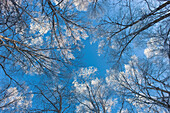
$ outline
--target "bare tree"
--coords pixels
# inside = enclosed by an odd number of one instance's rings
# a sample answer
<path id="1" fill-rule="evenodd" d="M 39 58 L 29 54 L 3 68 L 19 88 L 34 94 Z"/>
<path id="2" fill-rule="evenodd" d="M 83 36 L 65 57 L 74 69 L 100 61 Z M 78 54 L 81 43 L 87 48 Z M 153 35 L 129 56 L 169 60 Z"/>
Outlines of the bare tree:
<path id="1" fill-rule="evenodd" d="M 13 113 L 18 112 L 23 112 L 25 113 L 27 110 L 28 109 L 32 107 L 32 101 L 33 95 L 28 86 L 27 86 L 23 84 L 22 83 L 22 87 L 14 84 L 13 83 L 12 79 L 8 84 L 7 80 L 6 80 L 2 80 L 5 79 L 4 77 L 3 79 L 0 79 L 2 84 L 1 83 L 0 90 L 0 110 L 4 112 L 9 112 Z M 7 79 L 9 78 L 5 77 L 7 78 Z"/>
<path id="2" fill-rule="evenodd" d="M 112 107 L 116 102 L 116 100 L 112 100 L 110 86 L 115 87 L 115 91 L 123 97 L 122 107 L 125 102 L 130 103 L 133 107 L 140 108 L 146 108 L 145 110 L 151 110 L 151 112 L 158 112 L 161 110 L 167 112 L 169 111 L 169 98 L 170 93 L 169 88 L 169 65 L 167 62 L 170 58 L 170 43 L 169 34 L 170 30 L 169 23 L 170 10 L 169 9 L 170 1 L 161 2 L 150 0 L 123 0 L 111 1 L 107 0 L 111 3 L 108 15 L 104 16 L 96 29 L 92 29 L 93 36 L 94 36 L 100 40 L 99 47 L 99 53 L 108 49 L 110 52 L 116 64 L 121 64 L 128 63 L 124 68 L 125 72 L 117 72 L 111 73 L 106 79 L 107 84 L 97 78 L 89 77 L 97 70 L 92 68 L 88 69 L 82 69 L 73 82 L 75 97 L 79 106 L 76 106 L 76 112 L 95 112 L 97 113 L 104 112 L 104 113 L 113 111 Z M 61 70 L 64 70 L 70 66 L 76 58 L 74 52 L 82 48 L 82 40 L 87 38 L 88 36 L 86 32 L 89 28 L 90 23 L 85 20 L 82 15 L 90 8 L 92 8 L 90 13 L 96 15 L 103 12 L 101 2 L 106 0 L 35 0 L 30 1 L 24 0 L 0 0 L 0 67 L 4 74 L 11 80 L 19 84 L 11 74 L 15 72 L 23 72 L 27 74 L 39 74 L 53 75 L 62 77 L 62 73 Z M 45 81 L 43 84 L 35 85 L 36 93 L 34 93 L 41 97 L 43 106 L 38 109 L 32 109 L 33 111 L 42 112 L 52 111 L 60 113 L 63 112 L 68 112 L 68 108 L 74 109 L 75 106 L 71 106 L 72 98 L 72 93 L 70 90 L 70 85 L 62 83 L 60 86 L 59 81 L 54 80 L 57 84 L 52 83 Z M 2 90 L 2 103 L 1 108 L 5 108 L 7 106 L 12 106 L 21 100 L 24 96 L 19 97 L 17 88 L 12 88 L 8 84 L 6 88 L 5 85 Z M 147 48 L 143 48 L 144 52 L 143 56 L 139 59 L 145 59 L 145 61 L 141 62 L 137 60 L 136 56 L 133 56 L 131 61 L 128 62 L 129 57 L 136 52 L 135 47 L 139 47 L 139 45 L 145 46 L 146 44 Z M 4 104 L 4 100 L 14 96 L 18 98 Z M 120 112 L 127 111 L 121 107 Z M 142 109 L 137 109 L 137 111 L 145 111 Z M 146 55 L 147 59 L 144 58 Z"/>
<path id="3" fill-rule="evenodd" d="M 124 101 L 129 102 L 138 108 L 143 112 L 158 112 L 162 111 L 169 112 L 169 81 L 169 52 L 170 48 L 169 37 L 169 29 L 170 31 L 169 22 L 169 9 L 170 1 L 164 1 L 164 2 L 149 0 L 140 0 L 136 1 L 132 0 L 121 1 L 123 0 L 112 1 L 112 5 L 110 5 L 110 12 L 101 21 L 98 26 L 98 30 L 92 32 L 98 34 L 99 44 L 99 55 L 103 52 L 110 51 L 110 58 L 113 62 L 115 64 L 112 68 L 112 74 L 110 74 L 110 78 L 107 76 L 108 83 L 113 84 L 113 87 L 115 87 L 115 91 L 122 95 L 126 100 Z M 130 57 L 135 54 L 137 56 Z M 118 64 L 119 68 L 116 68 Z M 139 59 L 139 61 L 136 60 Z"/>
<path id="4" fill-rule="evenodd" d="M 83 113 L 87 112 L 92 113 L 109 113 L 113 112 L 113 108 L 115 104 L 116 106 L 117 100 L 117 98 L 115 98 L 112 96 L 113 94 L 112 90 L 106 85 L 103 80 L 96 77 L 95 79 L 94 75 L 97 70 L 97 69 L 93 67 L 89 67 L 87 68 L 81 68 L 79 72 L 78 70 L 77 76 L 76 76 L 74 81 L 73 82 L 74 86 L 75 100 L 76 100 L 78 104 L 76 107 L 76 112 L 79 113 Z"/>
<path id="5" fill-rule="evenodd" d="M 38 103 L 38 104 L 34 106 L 30 109 L 28 109 L 28 111 L 33 112 L 49 112 L 64 113 L 73 112 L 74 110 L 75 102 L 73 100 L 73 92 L 72 94 L 71 89 L 70 82 L 65 79 L 64 81 L 58 81 L 58 78 L 53 79 L 51 80 L 50 78 L 50 81 L 46 80 L 37 85 L 33 84 L 34 88 L 35 101 L 34 99 L 34 101 Z"/>
<path id="6" fill-rule="evenodd" d="M 121 72 L 118 72 L 114 70 L 110 71 L 110 76 L 107 77 L 106 80 L 108 84 L 113 85 L 112 87 L 114 87 L 116 92 L 121 95 L 123 95 L 125 99 L 136 107 L 138 111 L 147 112 L 160 112 L 162 111 L 169 112 L 170 104 L 170 94 L 169 77 L 169 73 L 170 71 L 167 65 L 169 64 L 167 64 L 159 62 L 151 62 L 151 60 L 146 60 L 142 62 L 142 60 L 138 60 L 137 56 L 132 56 L 130 61 L 129 62 L 129 63 L 124 65 L 125 70 Z"/>
<path id="7" fill-rule="evenodd" d="M 102 19 L 98 26 L 98 28 L 96 35 L 98 32 L 98 37 L 101 41 L 99 45 L 99 53 L 103 53 L 102 52 L 107 50 L 106 48 L 110 48 L 108 50 L 111 54 L 118 63 L 121 59 L 126 59 L 133 54 L 135 48 L 134 47 L 144 46 L 148 40 L 154 37 L 160 39 L 164 42 L 164 46 L 165 48 L 169 48 L 169 37 L 168 39 L 169 33 L 169 15 L 170 17 L 169 10 L 169 6 L 170 2 L 169 1 L 161 2 L 153 0 L 140 0 L 136 1 L 132 0 L 126 0 L 124 1 L 120 0 L 116 0 L 118 1 L 113 1 L 111 6 L 110 4 L 110 8 L 109 13 L 104 19 Z M 169 55 L 169 49 L 166 49 L 166 54 Z"/>
<path id="8" fill-rule="evenodd" d="M 31 74 L 45 74 L 49 76 L 54 75 L 52 76 L 62 77 L 60 73 L 71 65 L 73 66 L 73 62 L 77 56 L 74 56 L 74 51 L 81 49 L 82 45 L 81 40 L 87 38 L 86 30 L 87 28 L 83 22 L 83 17 L 78 15 L 82 12 L 76 9 L 79 7 L 84 7 L 84 5 L 78 6 L 75 4 L 79 1 L 57 0 L 0 0 L 0 69 L 2 77 L 7 77 L 11 80 L 8 81 L 14 81 L 22 90 L 22 85 L 17 80 L 17 74 Z M 2 87 L 1 94 L 2 95 L 1 102 L 1 109 L 11 108 L 15 104 L 14 108 L 18 109 L 16 104 L 21 102 L 19 101 L 26 97 L 24 96 L 18 97 L 23 92 L 15 88 L 16 86 L 12 89 L 8 84 Z M 55 93 L 54 98 L 57 94 L 56 101 L 65 99 L 65 94 L 63 98 L 64 91 L 68 88 L 60 88 L 56 86 L 58 89 L 52 91 Z M 48 85 L 49 89 L 47 94 L 43 93 L 46 91 L 43 89 L 39 88 L 39 90 L 44 97 L 50 95 L 52 86 Z M 63 108 L 58 107 L 62 104 L 63 107 L 63 100 L 62 103 L 58 102 L 57 104 L 58 109 L 57 112 L 62 112 L 66 111 L 67 107 Z M 18 98 L 4 103 L 4 99 L 13 98 L 14 95 Z M 8 82 L 7 78 L 6 80 L 3 80 L 4 84 Z"/>
<path id="9" fill-rule="evenodd" d="M 79 49 L 82 47 L 81 40 L 87 38 L 88 36 L 86 33 L 86 26 L 82 24 L 84 19 L 77 15 L 81 12 L 75 9 L 79 6 L 75 6 L 76 2 L 64 0 L 38 0 L 40 1 L 34 0 L 30 1 L 22 0 L 1 0 L 0 3 L 1 14 L 0 21 L 0 59 L 1 57 L 0 65 L 6 74 L 10 75 L 9 72 L 18 70 L 21 68 L 25 73 L 30 74 L 40 74 L 45 73 L 59 76 L 60 67 L 67 67 L 72 64 L 72 61 L 75 60 L 74 51 L 75 49 Z"/>

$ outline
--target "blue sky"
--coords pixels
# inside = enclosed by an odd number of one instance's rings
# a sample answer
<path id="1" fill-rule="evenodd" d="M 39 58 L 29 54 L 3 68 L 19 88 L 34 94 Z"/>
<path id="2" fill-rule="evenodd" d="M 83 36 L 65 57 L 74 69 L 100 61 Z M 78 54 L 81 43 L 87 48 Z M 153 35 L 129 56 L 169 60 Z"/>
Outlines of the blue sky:
<path id="1" fill-rule="evenodd" d="M 111 26 L 111 28 L 106 25 L 103 29 L 103 36 L 99 35 L 100 36 L 102 36 L 100 38 L 95 34 L 98 40 L 94 43 L 90 45 L 91 39 L 91 37 L 87 38 L 88 37 L 85 32 L 85 31 L 82 32 L 82 30 L 75 27 L 73 27 L 74 31 L 73 34 L 78 34 L 76 35 L 75 36 L 77 41 L 81 40 L 80 42 L 84 45 L 84 49 L 83 47 L 80 52 L 76 53 L 79 50 L 72 51 L 75 56 L 81 55 L 74 61 L 77 63 L 68 66 L 70 68 L 68 73 L 66 69 L 66 73 L 62 72 L 66 75 L 73 75 L 68 86 L 69 88 L 73 85 L 71 80 L 73 80 L 75 75 L 74 75 L 76 71 L 79 71 L 79 68 L 83 67 L 87 68 L 92 66 L 98 69 L 96 70 L 99 70 L 95 73 L 96 75 L 95 77 L 101 78 L 101 80 L 106 78 L 109 75 L 106 75 L 106 70 L 112 68 L 114 63 L 115 62 L 109 62 L 108 58 L 112 59 L 116 58 L 112 56 L 107 53 L 101 54 L 99 57 L 98 52 L 98 47 L 99 43 L 103 40 L 102 38 L 106 39 L 107 35 L 104 35 L 106 30 L 105 27 L 110 29 L 108 32 L 108 36 L 109 34 L 110 36 L 109 31 L 113 30 Z M 23 71 L 19 71 L 18 74 L 11 72 L 10 73 L 11 76 L 22 84 L 24 81 L 30 88 L 30 90 L 36 91 L 36 90 L 33 85 L 38 85 L 44 87 L 40 83 L 46 81 L 53 83 L 53 82 L 59 84 L 60 86 L 60 82 L 62 83 L 63 81 L 59 81 L 64 78 L 58 79 L 57 79 L 53 76 L 45 76 L 49 74 L 43 75 L 38 75 L 34 72 L 31 76 L 30 73 L 26 74 L 23 73 Z M 146 47 L 147 49 L 147 45 L 141 40 L 143 38 L 137 37 L 137 39 L 132 41 L 132 42 L 127 46 L 132 48 L 128 50 L 130 51 L 125 51 L 130 56 L 135 54 L 138 57 L 145 58 L 145 56 L 143 52 Z M 84 21 L 88 23 L 87 26 L 90 25 L 95 25 L 99 24 L 102 17 L 99 18 L 101 19 L 97 19 L 97 18 L 93 20 L 87 16 L 86 12 L 88 7 L 87 8 L 88 4 L 87 2 L 86 6 L 81 6 L 82 8 L 85 7 L 83 11 L 80 7 L 76 7 L 75 11 L 80 13 L 81 14 L 75 17 L 79 17 L 83 18 L 82 23 Z M 69 32 L 69 30 L 62 26 L 66 26 L 63 22 L 62 18 L 60 22 L 60 18 L 59 20 L 59 25 L 60 25 L 62 29 L 61 30 L 65 38 L 62 38 L 62 36 L 60 36 L 61 43 L 69 47 L 73 47 L 72 42 L 74 42 L 75 41 L 70 40 L 72 35 L 69 34 L 71 33 L 64 33 L 67 31 Z M 36 37 L 35 35 L 35 40 L 33 36 L 30 42 L 37 42 L 37 44 L 35 44 L 35 47 L 39 47 L 39 45 L 41 41 L 46 39 L 46 34 L 47 36 L 49 35 L 50 36 L 52 32 L 48 32 L 42 35 L 42 39 L 38 40 L 39 39 L 38 37 L 35 41 Z M 46 29 L 46 24 L 41 26 L 37 28 L 36 26 L 39 25 L 39 23 L 31 25 L 34 27 L 32 27 L 33 31 L 39 30 L 38 32 L 44 29 L 45 30 L 49 30 L 51 29 Z M 118 19 L 120 18 L 121 20 L 121 17 L 119 17 L 119 13 L 114 13 L 114 10 L 107 12 L 109 16 L 113 18 L 113 22 L 115 17 L 116 20 L 116 14 L 118 14 Z M 60 59 L 61 56 L 62 58 L 63 56 L 63 52 L 60 57 L 58 57 L 57 55 L 61 55 L 59 54 L 61 53 L 56 50 L 55 49 L 54 53 L 56 52 L 56 56 Z M 57 62 L 53 65 L 60 67 L 60 65 L 62 66 L 62 62 L 61 64 Z M 3 78 L 2 73 L 3 73 L 2 69 L 0 69 L 0 78 Z M 11 69 L 8 63 L 6 69 L 12 70 L 12 67 Z M 127 59 L 126 64 L 129 62 L 128 57 L 125 56 L 125 59 Z M 60 33 L 58 28 L 56 31 L 58 36 Z M 59 46 L 58 42 L 54 44 L 57 48 Z M 34 108 L 38 103 L 34 102 L 33 104 Z M 44 41 L 44 45 L 46 48 L 46 43 L 47 41 L 48 40 Z M 68 59 L 74 60 L 74 57 L 70 58 L 70 56 Z M 124 62 L 122 63 L 123 67 L 123 72 L 124 70 Z M 31 32 L 33 33 L 32 35 L 39 34 L 37 33 Z M 126 9 L 127 8 L 124 9 L 120 11 L 123 11 L 122 14 Z M 68 54 L 68 50 L 65 54 L 69 56 Z M 81 38 L 76 38 L 80 36 L 79 35 L 83 37 Z M 121 34 L 118 38 L 118 39 L 121 38 Z M 143 9 L 142 7 L 142 11 L 146 8 L 144 7 Z M 36 95 L 34 99 L 36 99 L 37 101 L 37 99 Z M 134 3 L 133 5 L 137 5 L 135 3 L 137 0 Z M 105 17 L 103 13 L 103 20 L 104 18 Z M 30 20 L 29 19 L 28 23 L 32 21 Z M 64 72 L 65 67 L 61 67 L 63 68 Z M 120 101 L 118 100 L 119 101 L 118 106 L 119 107 Z M 108 6 L 108 10 L 111 10 Z M 140 18 L 140 15 L 136 15 Z M 68 26 L 72 28 L 72 25 Z M 139 43 L 143 44 L 141 45 L 137 44 Z M 76 61 L 80 61 L 78 64 Z M 37 71 L 35 67 L 34 66 L 35 71 Z M 107 6 L 102 6 L 105 8 Z M 133 11 L 138 11 L 134 8 L 135 10 Z M 100 33 L 100 27 L 99 29 L 98 33 L 99 31 Z M 78 31 L 81 32 L 81 33 L 76 32 Z M 55 70 L 54 66 L 52 68 Z M 54 77 L 56 79 L 51 79 Z M 1 87 L 2 83 L 1 85 L 0 83 L 0 89 Z M 70 70 L 73 71 L 73 72 L 70 72 Z M 114 108 L 114 109 L 118 109 L 119 108 Z M 47 45 L 47 47 L 51 44 Z M 40 62 L 42 61 L 44 60 L 40 60 Z M 84 33 L 86 34 L 81 35 Z M 61 48 L 64 47 L 63 45 Z M 113 97 L 116 96 L 115 94 Z M 117 30 L 117 28 L 114 29 Z M 86 38 L 88 39 L 84 40 Z M 100 10 L 99 13 L 101 12 Z M 123 42 L 122 45 L 124 44 Z M 15 51 L 15 46 L 14 49 Z M 21 59 L 22 61 L 22 56 Z"/>
<path id="2" fill-rule="evenodd" d="M 91 66 L 93 66 L 97 68 L 98 70 L 96 74 L 99 76 L 104 76 L 105 72 L 106 74 L 106 69 L 109 69 L 110 67 L 108 61 L 107 56 L 106 56 L 103 54 L 99 56 L 98 53 L 98 46 L 97 42 L 92 44 L 90 44 L 90 40 L 88 37 L 88 39 L 84 41 L 84 43 L 85 47 L 82 49 L 83 57 L 81 59 L 84 64 L 86 67 Z"/>

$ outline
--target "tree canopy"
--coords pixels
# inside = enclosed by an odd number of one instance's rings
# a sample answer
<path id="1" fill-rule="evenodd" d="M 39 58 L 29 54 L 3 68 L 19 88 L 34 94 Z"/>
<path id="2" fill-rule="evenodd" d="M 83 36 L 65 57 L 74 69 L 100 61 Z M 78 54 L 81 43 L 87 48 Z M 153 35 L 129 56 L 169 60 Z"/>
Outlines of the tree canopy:
<path id="1" fill-rule="evenodd" d="M 170 0 L 159 0 L 0 0 L 0 89 L 0 112 L 26 112 L 32 112 L 81 113 L 143 113 L 147 112 L 154 113 L 166 113 L 170 112 L 170 36 Z M 102 76 L 98 67 L 105 69 L 105 64 L 100 64 L 100 66 L 89 66 L 87 60 L 85 65 L 82 61 L 83 54 L 88 54 L 89 59 L 94 55 L 82 52 L 87 46 L 87 41 L 93 46 L 99 46 L 94 50 L 103 60 L 107 58 L 109 67 Z"/>

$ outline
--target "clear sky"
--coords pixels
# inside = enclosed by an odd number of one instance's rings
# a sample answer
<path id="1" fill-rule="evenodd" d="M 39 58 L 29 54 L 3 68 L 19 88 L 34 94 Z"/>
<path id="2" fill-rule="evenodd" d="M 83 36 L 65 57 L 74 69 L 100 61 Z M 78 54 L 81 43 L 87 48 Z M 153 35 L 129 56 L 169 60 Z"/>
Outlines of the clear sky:
<path id="1" fill-rule="evenodd" d="M 109 64 L 107 60 L 107 56 L 106 56 L 103 54 L 99 56 L 98 53 L 98 44 L 96 43 L 90 44 L 90 40 L 88 37 L 88 39 L 84 41 L 84 45 L 86 46 L 82 49 L 83 56 L 82 59 L 81 59 L 84 64 L 86 67 L 91 66 L 93 66 L 97 68 L 98 69 L 97 74 L 99 76 L 104 76 L 105 72 L 106 74 L 106 69 L 109 69 L 110 68 Z"/>

